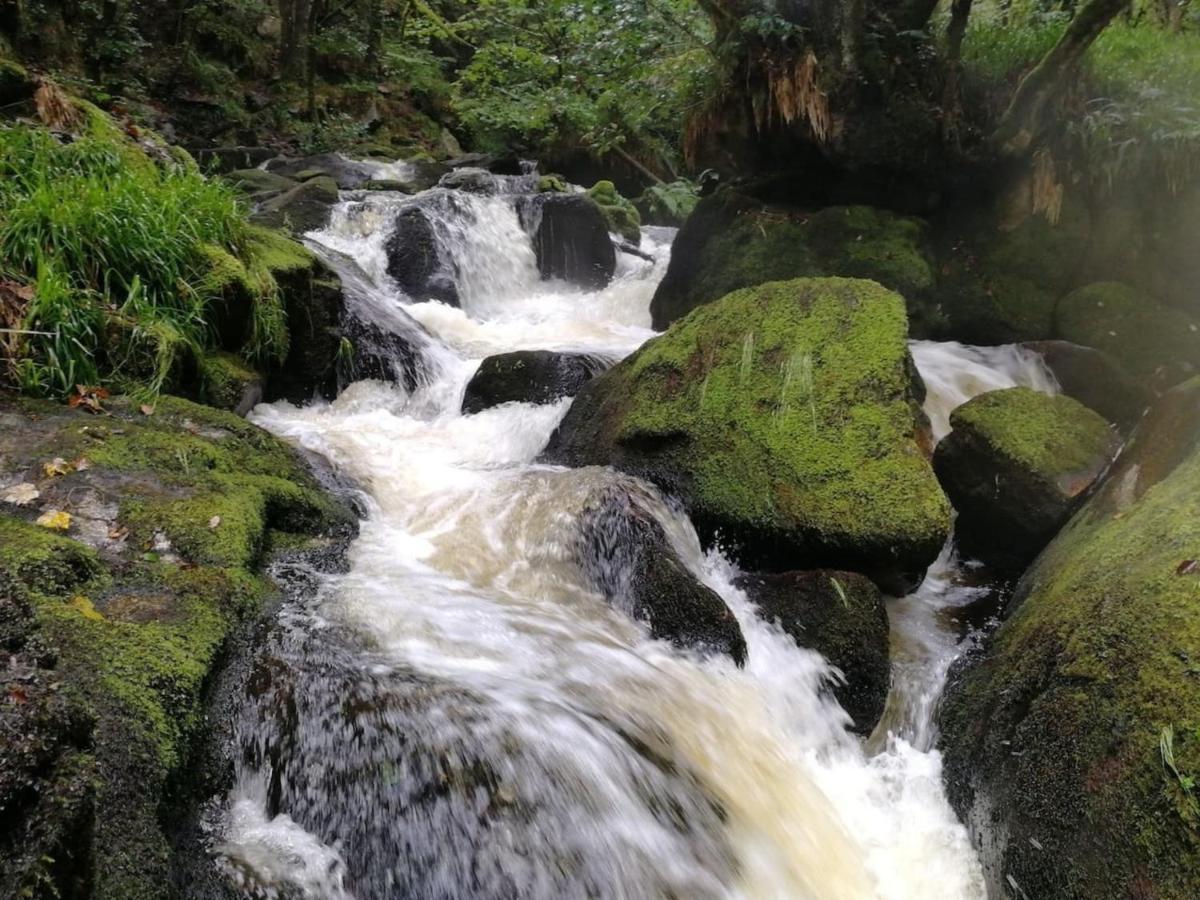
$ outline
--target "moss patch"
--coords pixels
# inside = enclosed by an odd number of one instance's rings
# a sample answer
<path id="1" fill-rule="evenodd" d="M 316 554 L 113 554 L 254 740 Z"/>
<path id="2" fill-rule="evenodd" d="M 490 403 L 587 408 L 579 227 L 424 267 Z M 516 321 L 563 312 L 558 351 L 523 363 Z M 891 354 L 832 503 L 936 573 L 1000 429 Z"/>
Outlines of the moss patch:
<path id="1" fill-rule="evenodd" d="M 1171 728 L 1175 769 L 1187 778 L 1200 773 L 1200 580 L 1188 561 L 1200 558 L 1200 381 L 1194 380 L 1170 396 L 1144 421 L 1103 487 L 1042 554 L 1017 588 L 1016 610 L 998 631 L 981 662 L 951 687 L 941 717 L 953 803 L 972 823 L 1008 840 L 984 860 L 996 878 L 1011 875 L 1029 896 L 1142 897 L 1182 900 L 1200 895 L 1200 815 L 1179 778 L 1164 765 L 1161 743 L 1164 729 Z"/>
<path id="2" fill-rule="evenodd" d="M 640 233 L 641 219 L 640 214 L 632 202 L 619 194 L 611 181 L 599 181 L 588 192 L 588 196 L 592 198 L 600 208 L 609 230 L 634 244 L 640 243 Z"/>
<path id="3" fill-rule="evenodd" d="M 802 279 L 738 291 L 699 309 L 583 390 L 551 445 L 551 455 L 570 461 L 609 462 L 650 477 L 684 496 L 701 525 L 722 533 L 756 561 L 793 568 L 809 563 L 842 564 L 874 573 L 921 570 L 937 553 L 948 531 L 950 510 L 921 448 L 921 428 L 915 415 L 903 299 L 872 282 L 846 279 Z"/>
<path id="4" fill-rule="evenodd" d="M 1165 384 L 1174 384 L 1200 369 L 1200 323 L 1186 314 L 1164 306 L 1127 285 L 1117 282 L 1103 282 L 1086 286 L 1064 297 L 1059 303 L 1057 317 L 1058 336 L 1065 340 L 1102 350 L 1122 362 L 1133 373 L 1143 378 L 1153 378 Z"/>

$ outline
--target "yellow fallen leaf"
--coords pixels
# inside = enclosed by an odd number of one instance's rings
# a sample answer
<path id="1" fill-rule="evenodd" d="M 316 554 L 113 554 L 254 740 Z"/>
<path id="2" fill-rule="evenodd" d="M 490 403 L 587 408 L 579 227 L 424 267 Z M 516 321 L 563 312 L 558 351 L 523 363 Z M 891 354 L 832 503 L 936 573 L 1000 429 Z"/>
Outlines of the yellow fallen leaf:
<path id="1" fill-rule="evenodd" d="M 70 601 L 70 605 L 76 609 L 86 618 L 95 621 L 104 621 L 104 615 L 97 610 L 89 598 L 81 595 L 77 595 Z"/>
<path id="2" fill-rule="evenodd" d="M 69 513 L 55 509 L 48 509 L 36 520 L 36 524 L 49 529 L 65 531 L 69 529 L 71 522 L 71 517 Z"/>
<path id="3" fill-rule="evenodd" d="M 52 477 L 64 475 L 71 471 L 72 467 L 69 463 L 60 456 L 51 461 L 43 464 L 43 471 L 46 477 Z"/>

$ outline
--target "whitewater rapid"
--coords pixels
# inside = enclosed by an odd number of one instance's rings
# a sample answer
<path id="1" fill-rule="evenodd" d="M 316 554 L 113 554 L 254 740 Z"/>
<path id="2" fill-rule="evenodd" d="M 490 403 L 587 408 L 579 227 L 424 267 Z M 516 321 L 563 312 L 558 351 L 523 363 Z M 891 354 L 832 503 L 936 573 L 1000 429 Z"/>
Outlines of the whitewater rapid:
<path id="1" fill-rule="evenodd" d="M 347 632 L 361 648 L 341 663 L 370 696 L 371 715 L 403 703 L 404 684 L 437 685 L 393 737 L 386 727 L 370 747 L 338 718 L 300 724 L 296 769 L 309 772 L 296 809 L 284 809 L 262 753 L 241 765 L 218 827 L 222 862 L 255 896 L 374 897 L 858 898 L 975 900 L 984 897 L 984 882 L 966 832 L 945 802 L 932 709 L 962 634 L 947 618 L 979 596 L 948 548 L 916 593 L 890 602 L 895 682 L 884 720 L 869 741 L 859 741 L 827 687 L 839 674 L 762 618 L 734 583 L 737 568 L 716 551 L 704 552 L 686 515 L 652 488 L 605 469 L 563 470 L 534 462 L 570 404 L 509 404 L 465 417 L 459 410 L 465 386 L 486 354 L 539 347 L 625 357 L 652 336 L 648 303 L 669 259 L 670 231 L 648 228 L 643 245 L 653 263 L 623 254 L 614 283 L 597 293 L 540 281 L 530 240 L 505 196 L 459 196 L 442 226 L 459 275 L 462 309 L 404 298 L 386 277 L 385 237 L 402 200 L 372 194 L 343 202 L 328 229 L 309 237 L 321 252 L 351 258 L 366 275 L 365 302 L 412 316 L 434 339 L 426 351 L 426 377 L 412 390 L 377 382 L 356 382 L 331 403 L 260 405 L 252 421 L 324 459 L 362 489 L 367 513 L 344 574 L 323 576 L 315 600 L 286 614 L 293 635 Z M 701 659 L 658 641 L 591 590 L 572 559 L 578 515 L 606 484 L 641 491 L 685 563 L 730 605 L 749 644 L 745 669 L 719 658 Z M 912 352 L 929 388 L 926 409 L 937 437 L 946 434 L 950 409 L 979 392 L 1021 384 L 1053 392 L 1054 382 L 1036 356 L 1017 349 L 914 342 Z M 487 786 L 438 797 L 429 809 L 385 799 L 406 786 L 423 754 L 487 769 Z M 343 767 L 348 759 L 367 785 L 321 787 L 323 766 Z M 314 674 L 308 691 L 338 691 Z M 499 809 L 503 828 L 486 824 Z"/>

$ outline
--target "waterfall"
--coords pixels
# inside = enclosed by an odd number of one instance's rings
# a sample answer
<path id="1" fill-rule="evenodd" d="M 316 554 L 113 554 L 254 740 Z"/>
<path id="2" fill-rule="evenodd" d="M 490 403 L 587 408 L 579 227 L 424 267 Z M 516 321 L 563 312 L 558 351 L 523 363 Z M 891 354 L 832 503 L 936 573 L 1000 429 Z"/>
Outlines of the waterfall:
<path id="1" fill-rule="evenodd" d="M 643 243 L 653 261 L 623 255 L 614 283 L 596 293 L 538 279 L 527 235 L 506 195 L 456 195 L 439 188 L 413 199 L 373 195 L 344 202 L 326 231 L 309 236 L 321 253 L 361 272 L 359 301 L 421 324 L 424 377 L 409 384 L 355 383 L 330 404 L 259 406 L 252 420 L 327 461 L 362 489 L 367 513 L 344 574 L 318 575 L 305 602 L 286 605 L 255 663 L 236 732 L 236 785 L 211 822 L 224 871 L 251 896 L 478 898 L 983 898 L 985 887 L 967 835 L 942 796 L 940 756 L 932 748 L 932 705 L 959 640 L 940 615 L 974 596 L 948 549 L 916 594 L 891 603 L 897 673 L 884 722 L 866 745 L 847 731 L 848 719 L 825 687 L 839 675 L 820 657 L 761 619 L 734 582 L 739 571 L 717 551 L 704 552 L 687 515 L 647 484 L 633 485 L 685 565 L 725 600 L 740 622 L 750 653 L 744 670 L 721 658 L 700 658 L 656 640 L 599 596 L 574 558 L 580 513 L 604 491 L 630 489 L 631 478 L 605 469 L 562 470 L 533 462 L 570 404 L 510 404 L 465 417 L 459 410 L 465 385 L 485 354 L 544 347 L 624 357 L 650 337 L 648 303 L 669 259 L 670 231 L 648 228 Z M 940 437 L 951 408 L 977 392 L 1020 383 L 1052 391 L 1053 382 L 1036 357 L 1017 349 L 915 343 L 912 351 L 929 387 L 926 409 Z M 464 308 L 403 297 L 385 274 L 388 224 L 400 206 L 427 203 L 452 257 Z"/>

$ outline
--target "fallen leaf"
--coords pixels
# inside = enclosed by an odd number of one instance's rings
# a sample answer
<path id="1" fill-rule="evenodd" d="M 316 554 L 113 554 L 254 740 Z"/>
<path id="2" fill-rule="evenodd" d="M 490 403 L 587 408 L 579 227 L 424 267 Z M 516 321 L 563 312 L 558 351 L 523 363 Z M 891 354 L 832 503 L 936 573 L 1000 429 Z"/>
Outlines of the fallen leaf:
<path id="1" fill-rule="evenodd" d="M 71 467 L 63 457 L 57 457 L 51 461 L 43 464 L 43 471 L 46 477 L 50 478 L 64 475 L 71 471 Z"/>
<path id="2" fill-rule="evenodd" d="M 5 502 L 20 506 L 27 505 L 35 500 L 40 496 L 40 492 L 31 483 L 20 483 L 7 489 L 0 498 Z"/>
<path id="3" fill-rule="evenodd" d="M 69 513 L 55 509 L 48 509 L 36 520 L 36 524 L 52 530 L 56 530 L 65 531 L 69 529 L 71 522 L 71 517 Z"/>
<path id="4" fill-rule="evenodd" d="M 125 539 L 129 533 L 129 528 L 115 524 L 108 530 L 108 539 L 115 541 L 120 541 Z"/>
<path id="5" fill-rule="evenodd" d="M 209 529 L 214 529 L 218 527 L 221 523 L 221 518 L 219 515 L 215 515 L 210 518 L 208 525 Z"/>
<path id="6" fill-rule="evenodd" d="M 69 397 L 68 404 L 71 408 L 81 408 L 88 412 L 97 414 L 102 413 L 108 414 L 102 404 L 110 395 L 109 391 L 102 387 L 85 386 L 77 384 L 75 388 L 76 392 Z"/>
<path id="7" fill-rule="evenodd" d="M 1176 570 L 1176 574 L 1181 576 L 1194 574 L 1200 571 L 1200 563 L 1193 559 L 1181 561 Z"/>
<path id="8" fill-rule="evenodd" d="M 81 457 L 74 461 L 73 466 L 76 471 L 85 471 L 91 468 L 90 461 L 83 457 Z"/>
<path id="9" fill-rule="evenodd" d="M 154 414 L 155 408 L 153 405 L 147 404 L 141 404 L 140 409 L 141 413 L 146 416 L 150 416 Z"/>
<path id="10" fill-rule="evenodd" d="M 19 685 L 14 685 L 9 688 L 8 693 L 10 701 L 17 705 L 24 705 L 27 701 L 27 693 L 24 687 Z"/>

